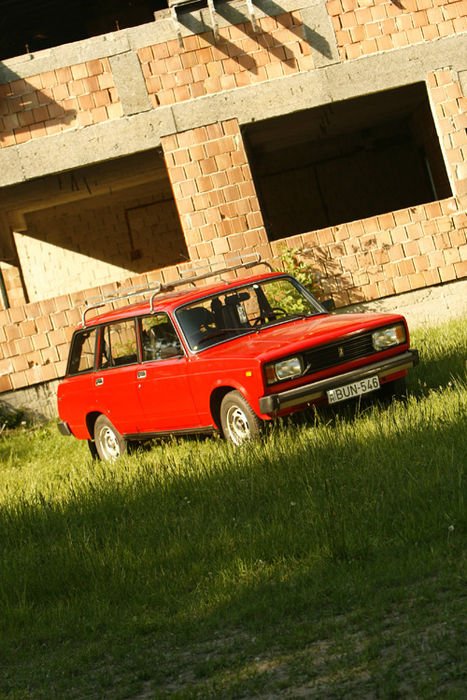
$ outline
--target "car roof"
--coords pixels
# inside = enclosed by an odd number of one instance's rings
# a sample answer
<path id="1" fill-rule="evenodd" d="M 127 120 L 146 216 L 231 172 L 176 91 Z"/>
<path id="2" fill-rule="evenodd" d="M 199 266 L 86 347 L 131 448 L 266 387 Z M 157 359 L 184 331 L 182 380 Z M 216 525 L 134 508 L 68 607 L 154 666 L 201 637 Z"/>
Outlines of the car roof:
<path id="1" fill-rule="evenodd" d="M 284 272 L 270 272 L 252 276 L 244 277 L 229 281 L 223 281 L 213 285 L 199 287 L 187 289 L 162 292 L 155 295 L 151 306 L 150 300 L 126 305 L 86 319 L 84 326 L 87 328 L 111 321 L 122 320 L 161 311 L 172 312 L 181 306 L 217 293 L 224 293 L 230 289 L 235 289 L 247 285 L 281 276 L 289 276 Z"/>

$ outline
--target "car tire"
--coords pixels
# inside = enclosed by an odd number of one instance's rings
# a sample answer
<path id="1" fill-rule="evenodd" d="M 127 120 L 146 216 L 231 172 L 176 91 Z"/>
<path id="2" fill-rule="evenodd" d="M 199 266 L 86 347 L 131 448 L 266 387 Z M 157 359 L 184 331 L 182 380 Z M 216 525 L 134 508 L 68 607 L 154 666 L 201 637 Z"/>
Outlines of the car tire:
<path id="1" fill-rule="evenodd" d="M 94 442 L 99 458 L 104 461 L 114 461 L 126 452 L 127 448 L 127 442 L 116 429 L 108 418 L 104 415 L 100 415 L 95 422 L 94 431 Z"/>
<path id="2" fill-rule="evenodd" d="M 261 425 L 260 421 L 247 401 L 239 391 L 231 391 L 223 398 L 220 409 L 220 417 L 223 434 L 225 439 L 237 446 L 259 436 Z"/>

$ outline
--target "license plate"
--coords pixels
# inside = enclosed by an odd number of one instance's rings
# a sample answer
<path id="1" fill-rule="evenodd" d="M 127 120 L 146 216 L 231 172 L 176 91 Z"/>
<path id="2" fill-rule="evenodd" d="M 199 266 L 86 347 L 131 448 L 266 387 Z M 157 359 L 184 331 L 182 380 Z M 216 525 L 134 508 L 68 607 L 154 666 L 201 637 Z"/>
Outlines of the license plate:
<path id="1" fill-rule="evenodd" d="M 371 392 L 380 388 L 379 378 L 376 375 L 371 377 L 362 379 L 331 390 L 327 391 L 328 402 L 331 404 L 350 399 Z"/>

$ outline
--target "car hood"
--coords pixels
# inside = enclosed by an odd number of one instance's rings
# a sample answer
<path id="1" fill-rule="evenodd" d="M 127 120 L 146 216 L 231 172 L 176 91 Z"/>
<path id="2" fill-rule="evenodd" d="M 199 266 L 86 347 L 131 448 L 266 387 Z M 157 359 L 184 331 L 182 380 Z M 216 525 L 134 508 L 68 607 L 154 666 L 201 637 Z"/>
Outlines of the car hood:
<path id="1" fill-rule="evenodd" d="M 262 361 L 266 361 L 281 356 L 294 354 L 308 348 L 333 342 L 356 333 L 405 320 L 401 315 L 389 314 L 358 313 L 360 314 L 326 314 L 298 319 L 263 328 L 204 350 L 200 355 L 218 358 L 224 360 L 228 358 L 256 358 Z"/>

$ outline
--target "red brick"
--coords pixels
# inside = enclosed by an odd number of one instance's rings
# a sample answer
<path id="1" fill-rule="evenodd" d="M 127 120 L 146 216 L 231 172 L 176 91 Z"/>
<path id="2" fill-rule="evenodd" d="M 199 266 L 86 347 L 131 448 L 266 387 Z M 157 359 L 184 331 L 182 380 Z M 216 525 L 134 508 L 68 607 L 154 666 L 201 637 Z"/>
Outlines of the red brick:
<path id="1" fill-rule="evenodd" d="M 447 265 L 448 264 L 452 264 L 456 263 L 460 261 L 460 254 L 458 249 L 456 248 L 450 248 L 452 249 L 448 249 L 444 250 L 444 257 Z"/>
<path id="2" fill-rule="evenodd" d="M 467 275 L 467 251 L 465 245 L 464 248 L 464 258 L 459 262 L 454 264 L 455 271 L 457 278 L 461 279 L 466 277 Z"/>
<path id="3" fill-rule="evenodd" d="M 66 369 L 66 365 L 67 365 L 66 361 L 60 361 L 62 362 L 58 362 L 55 366 L 55 369 L 57 377 L 62 377 L 65 375 Z"/>
<path id="4" fill-rule="evenodd" d="M 411 289 L 417 289 L 425 286 L 425 280 L 423 274 L 419 273 L 416 273 L 409 276 L 409 281 Z"/>
<path id="5" fill-rule="evenodd" d="M 394 244 L 407 242 L 406 241 L 409 239 L 406 228 L 403 226 L 399 226 L 391 231 L 391 237 Z"/>
<path id="6" fill-rule="evenodd" d="M 442 267 L 439 268 L 439 272 L 440 276 L 442 282 L 446 282 L 451 280 L 456 279 L 456 270 L 453 264 L 448 266 Z"/>
<path id="7" fill-rule="evenodd" d="M 97 59 L 96 60 L 88 61 L 86 64 L 87 75 L 91 76 L 99 75 L 104 72 L 104 68 L 101 60 Z"/>
<path id="8" fill-rule="evenodd" d="M 5 330 L 5 334 L 7 341 L 12 341 L 20 339 L 22 336 L 19 325 L 15 324 L 16 325 L 10 325 L 6 326 Z"/>
<path id="9" fill-rule="evenodd" d="M 10 379 L 11 385 L 13 390 L 26 386 L 27 386 L 27 382 L 26 373 L 24 371 L 20 372 L 14 373 L 10 375 Z"/>
<path id="10" fill-rule="evenodd" d="M 0 393 L 11 391 L 13 388 L 10 375 L 6 375 L 0 374 Z"/>
<path id="11" fill-rule="evenodd" d="M 79 80 L 84 78 L 88 76 L 88 71 L 87 67 L 85 63 L 81 63 L 83 64 L 79 64 L 72 66 L 71 65 L 71 70 L 72 76 L 74 80 Z"/>
<path id="12" fill-rule="evenodd" d="M 440 283 L 440 278 L 439 274 L 437 270 L 430 269 L 422 272 L 423 278 L 426 286 L 432 286 Z"/>

